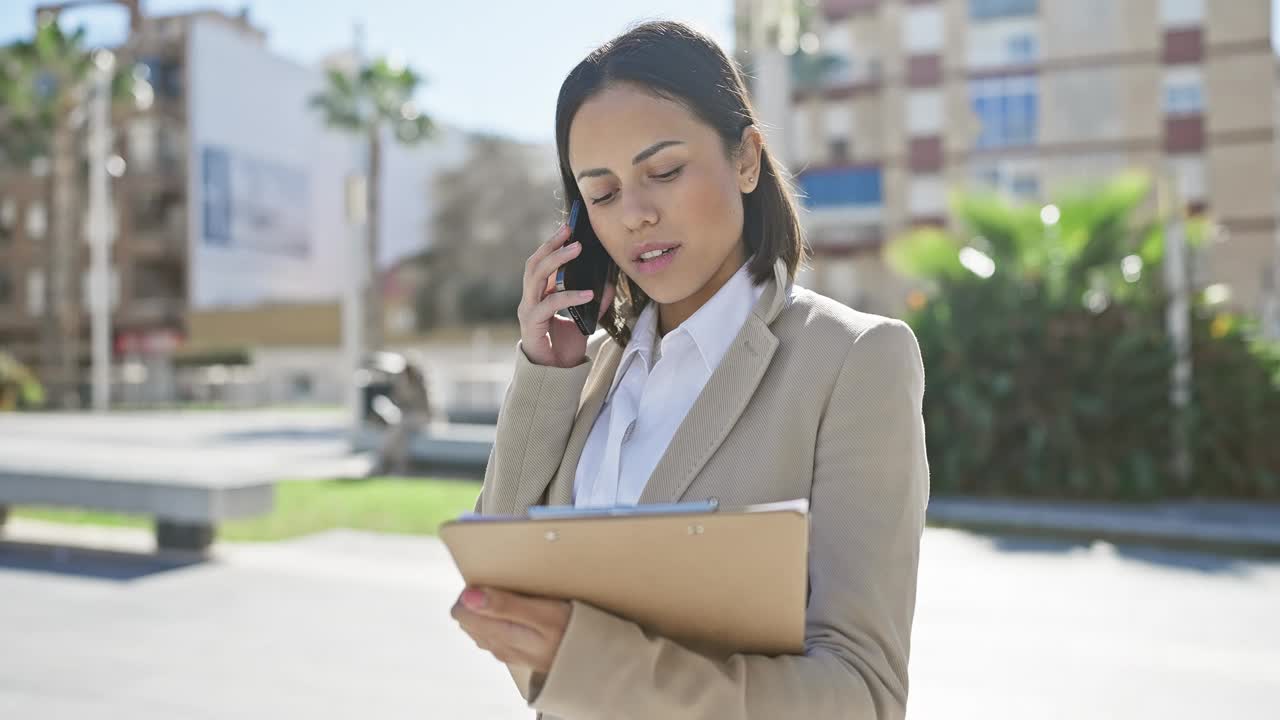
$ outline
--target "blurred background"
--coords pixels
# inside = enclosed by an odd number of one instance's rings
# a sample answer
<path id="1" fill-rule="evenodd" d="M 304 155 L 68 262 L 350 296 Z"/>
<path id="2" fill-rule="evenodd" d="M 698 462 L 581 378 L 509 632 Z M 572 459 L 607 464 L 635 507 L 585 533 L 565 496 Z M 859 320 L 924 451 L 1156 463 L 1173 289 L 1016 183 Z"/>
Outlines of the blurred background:
<path id="1" fill-rule="evenodd" d="M 769 145 L 793 176 L 811 257 L 797 282 L 857 309 L 905 319 L 920 338 L 929 384 L 925 408 L 933 486 L 913 662 L 915 717 L 1263 717 L 1280 684 L 1280 503 L 1280 113 L 1277 9 L 1271 0 L 688 0 L 454 3 L 132 0 L 6 1 L 0 11 L 0 584 L 0 633 L 22 650 L 0 659 L 0 715 L 66 718 L 104 709 L 131 717 L 386 716 L 459 716 L 524 717 L 512 688 L 450 626 L 445 612 L 460 582 L 432 534 L 474 501 L 513 362 L 523 261 L 562 221 L 552 123 L 559 84 L 578 59 L 634 22 L 658 16 L 686 21 L 711 35 L 742 65 Z M 364 611 L 378 602 L 426 639 L 407 648 L 395 628 L 332 631 L 330 619 Z M 341 683 L 282 675 L 249 681 L 260 632 L 281 632 L 270 659 Z M 156 681 L 156 657 L 193 648 L 201 659 Z M 351 656 L 329 651 L 333 641 L 379 667 L 378 677 L 349 682 Z M 246 690 L 206 705 L 192 701 L 208 677 Z M 62 637 L 69 626 L 94 639 L 93 650 Z M 230 610 L 213 597 L 244 597 Z"/>

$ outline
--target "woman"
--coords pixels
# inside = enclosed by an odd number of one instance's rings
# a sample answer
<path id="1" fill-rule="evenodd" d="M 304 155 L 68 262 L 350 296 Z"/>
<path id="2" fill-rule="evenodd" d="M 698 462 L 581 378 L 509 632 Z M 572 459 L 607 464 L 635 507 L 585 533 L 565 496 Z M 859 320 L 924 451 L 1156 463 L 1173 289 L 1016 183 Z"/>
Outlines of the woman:
<path id="1" fill-rule="evenodd" d="M 804 249 L 787 183 L 764 145 L 739 72 L 712 40 L 676 22 L 642 24 L 593 52 L 564 81 L 557 108 L 557 140 L 566 206 L 581 197 L 594 232 L 619 269 L 602 297 L 601 332 L 587 339 L 556 311 L 585 302 L 583 294 L 554 291 L 555 270 L 579 252 L 563 227 L 526 262 L 517 367 L 504 404 L 478 507 L 482 513 L 517 513 L 538 504 L 583 506 L 718 499 L 725 507 L 808 497 L 812 511 L 805 655 L 705 657 L 583 602 L 521 596 L 492 588 L 467 588 L 452 613 L 479 646 L 509 665 L 526 700 L 544 716 L 566 718 L 901 718 L 906 712 L 908 655 L 919 548 L 929 490 L 922 417 L 923 371 L 915 336 L 902 322 L 857 312 L 792 283 Z"/>

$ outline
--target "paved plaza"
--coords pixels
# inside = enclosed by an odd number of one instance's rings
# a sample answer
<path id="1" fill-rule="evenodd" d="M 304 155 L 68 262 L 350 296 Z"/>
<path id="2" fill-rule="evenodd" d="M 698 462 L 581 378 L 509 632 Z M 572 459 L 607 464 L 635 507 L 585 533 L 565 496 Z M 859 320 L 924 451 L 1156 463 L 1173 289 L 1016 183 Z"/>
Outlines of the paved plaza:
<path id="1" fill-rule="evenodd" d="M 0 547 L 0 717 L 48 720 L 94 717 L 136 720 L 192 718 L 467 718 L 497 720 L 531 717 L 500 667 L 473 647 L 447 615 L 461 583 L 438 540 L 337 531 L 275 544 L 218 544 L 211 560 L 191 564 L 147 556 L 148 532 L 74 528 L 15 518 Z M 1173 552 L 994 538 L 945 528 L 926 531 L 913 653 L 911 719 L 1273 718 L 1280 691 L 1280 563 Z"/>

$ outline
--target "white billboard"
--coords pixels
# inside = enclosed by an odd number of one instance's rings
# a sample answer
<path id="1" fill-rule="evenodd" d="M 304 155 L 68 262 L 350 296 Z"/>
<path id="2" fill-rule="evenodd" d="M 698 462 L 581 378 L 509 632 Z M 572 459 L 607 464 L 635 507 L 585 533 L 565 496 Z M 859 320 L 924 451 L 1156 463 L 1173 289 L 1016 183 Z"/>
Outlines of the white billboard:
<path id="1" fill-rule="evenodd" d="M 269 303 L 292 303 L 336 300 L 340 296 L 346 266 L 344 248 L 352 237 L 345 220 L 342 194 L 346 175 L 357 163 L 356 145 L 351 138 L 325 128 L 318 114 L 307 105 L 310 96 L 324 87 L 323 71 L 301 66 L 271 53 L 260 40 L 215 17 L 192 19 L 188 48 L 189 196 L 189 300 L 194 310 L 243 307 Z"/>

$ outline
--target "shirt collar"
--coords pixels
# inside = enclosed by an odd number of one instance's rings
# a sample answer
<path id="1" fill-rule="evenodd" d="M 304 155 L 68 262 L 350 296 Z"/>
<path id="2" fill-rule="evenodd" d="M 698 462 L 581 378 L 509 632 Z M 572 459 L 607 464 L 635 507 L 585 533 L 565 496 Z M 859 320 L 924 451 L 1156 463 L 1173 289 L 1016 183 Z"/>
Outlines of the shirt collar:
<path id="1" fill-rule="evenodd" d="M 610 389 L 606 397 L 606 402 L 610 401 L 618 385 L 632 362 L 639 360 L 645 364 L 646 372 L 652 369 L 654 348 L 657 334 L 657 303 L 649 302 L 642 310 L 632 328 L 631 337 L 624 351 Z"/>
<path id="2" fill-rule="evenodd" d="M 657 338 L 657 304 L 650 301 L 643 310 L 632 329 L 632 336 L 625 350 L 606 400 L 610 400 L 620 381 L 627 371 L 631 362 L 640 359 L 648 371 L 652 371 L 655 343 L 661 343 L 664 355 L 676 334 L 685 334 L 694 342 L 708 375 L 713 372 L 725 355 L 764 291 L 764 286 L 753 284 L 748 267 L 745 263 L 710 299 L 682 324 L 660 339 Z"/>

